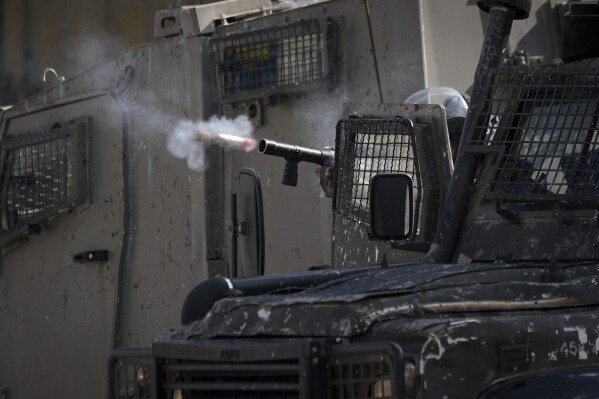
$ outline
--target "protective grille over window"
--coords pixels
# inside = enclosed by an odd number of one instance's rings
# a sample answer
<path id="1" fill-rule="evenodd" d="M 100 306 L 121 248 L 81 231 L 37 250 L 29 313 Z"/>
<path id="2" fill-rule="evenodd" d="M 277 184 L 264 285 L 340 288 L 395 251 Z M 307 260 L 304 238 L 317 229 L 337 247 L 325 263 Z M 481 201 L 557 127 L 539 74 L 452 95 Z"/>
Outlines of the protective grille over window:
<path id="1" fill-rule="evenodd" d="M 408 119 L 401 118 L 391 119 L 370 119 L 358 117 L 340 120 L 337 125 L 335 153 L 335 211 L 342 215 L 365 225 L 369 226 L 369 187 L 371 178 L 378 173 L 404 173 L 410 176 L 414 183 L 414 198 L 417 198 L 420 188 L 412 125 Z"/>
<path id="2" fill-rule="evenodd" d="M 500 68 L 492 71 L 486 83 L 486 97 L 482 106 L 472 143 L 476 146 L 486 146 L 486 153 L 497 154 L 494 163 L 494 177 L 488 187 L 486 198 L 498 200 L 571 200 L 582 201 L 599 199 L 599 138 L 597 126 L 599 115 L 599 68 L 590 68 L 584 64 L 570 64 L 566 66 Z"/>
<path id="3" fill-rule="evenodd" d="M 88 151 L 86 130 L 84 123 L 80 123 L 48 131 L 7 137 L 0 142 L 0 154 L 2 161 L 1 201 L 2 217 L 2 233 L 13 230 L 19 227 L 34 225 L 68 211 L 74 206 L 88 199 L 87 174 L 87 166 Z"/>
<path id="4" fill-rule="evenodd" d="M 210 43 L 215 59 L 216 69 L 222 100 L 227 101 L 245 99 L 270 94 L 299 90 L 320 84 L 328 78 L 330 70 L 328 49 L 330 24 L 323 25 L 318 20 L 302 21 L 284 26 L 280 26 L 213 39 Z"/>

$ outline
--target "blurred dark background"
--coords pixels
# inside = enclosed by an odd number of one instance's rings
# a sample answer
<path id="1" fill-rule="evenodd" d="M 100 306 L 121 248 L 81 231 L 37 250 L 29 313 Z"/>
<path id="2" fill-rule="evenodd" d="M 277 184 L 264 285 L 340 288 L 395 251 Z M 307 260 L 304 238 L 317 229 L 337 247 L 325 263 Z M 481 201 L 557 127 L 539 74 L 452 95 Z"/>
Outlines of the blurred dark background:
<path id="1" fill-rule="evenodd" d="M 83 71 L 87 68 L 115 55 L 122 50 L 153 39 L 154 13 L 158 10 L 172 8 L 182 5 L 199 4 L 200 0 L 193 1 L 175 0 L 0 0 L 0 105 L 11 105 L 40 91 L 44 86 L 42 79 L 43 70 L 47 67 L 55 68 L 59 74 L 68 77 Z M 57 84 L 54 78 L 49 78 L 49 85 Z"/>

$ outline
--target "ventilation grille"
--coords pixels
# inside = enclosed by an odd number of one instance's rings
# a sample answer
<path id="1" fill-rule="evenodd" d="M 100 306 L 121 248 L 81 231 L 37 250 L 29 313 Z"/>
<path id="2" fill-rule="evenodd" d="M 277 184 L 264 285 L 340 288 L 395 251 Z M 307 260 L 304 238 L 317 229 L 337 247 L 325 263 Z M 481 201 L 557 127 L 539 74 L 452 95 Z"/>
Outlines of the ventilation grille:
<path id="1" fill-rule="evenodd" d="M 203 341 L 172 341 L 154 342 L 152 349 L 138 348 L 116 350 L 111 354 L 109 381 L 111 396 L 118 398 L 126 397 L 145 398 L 150 391 L 153 397 L 177 398 L 262 399 L 327 397 L 333 399 L 404 398 L 404 361 L 401 348 L 396 343 L 378 342 L 354 344 L 335 344 L 330 346 L 323 341 L 290 341 L 248 342 L 225 345 L 221 342 L 207 340 Z M 159 353 L 167 354 L 172 357 L 164 358 Z M 195 360 L 180 358 L 190 356 Z"/>
<path id="2" fill-rule="evenodd" d="M 499 371 L 503 374 L 513 373 L 515 371 L 522 372 L 531 369 L 531 363 L 530 359 L 531 357 L 529 344 L 507 344 L 499 347 Z"/>
<path id="3" fill-rule="evenodd" d="M 219 87 L 223 101 L 232 101 L 260 97 L 264 95 L 302 90 L 321 84 L 330 77 L 329 48 L 331 24 L 322 24 L 317 20 L 309 20 L 282 26 L 248 32 L 211 40 L 210 45 L 214 55 Z"/>
<path id="4" fill-rule="evenodd" d="M 84 123 L 81 123 L 38 133 L 32 133 L 9 137 L 0 141 L 0 156 L 2 160 L 1 195 L 2 223 L 2 232 L 6 232 L 25 226 L 36 224 L 68 211 L 74 206 L 88 199 L 87 135 Z"/>
<path id="5" fill-rule="evenodd" d="M 379 173 L 404 173 L 410 176 L 414 183 L 414 198 L 418 197 L 420 187 L 412 124 L 408 119 L 401 118 L 389 119 L 373 119 L 353 117 L 340 120 L 337 125 L 335 153 L 335 211 L 341 215 L 367 226 L 369 225 L 369 189 L 371 177 Z"/>
<path id="6" fill-rule="evenodd" d="M 232 398 L 262 398 L 266 399 L 283 398 L 300 398 L 300 368 L 299 361 L 255 362 L 228 363 L 212 362 L 199 362 L 180 360 L 167 360 L 162 367 L 165 377 L 165 381 L 162 385 L 162 390 L 166 392 L 166 397 L 195 397 Z"/>
<path id="7" fill-rule="evenodd" d="M 566 66 L 497 68 L 490 73 L 486 83 L 486 96 L 477 119 L 472 144 L 494 157 L 494 172 L 485 197 L 496 200 L 525 200 L 529 201 L 560 200 L 591 201 L 599 199 L 599 136 L 597 127 L 599 115 L 599 69 L 589 67 L 584 64 L 570 64 Z"/>

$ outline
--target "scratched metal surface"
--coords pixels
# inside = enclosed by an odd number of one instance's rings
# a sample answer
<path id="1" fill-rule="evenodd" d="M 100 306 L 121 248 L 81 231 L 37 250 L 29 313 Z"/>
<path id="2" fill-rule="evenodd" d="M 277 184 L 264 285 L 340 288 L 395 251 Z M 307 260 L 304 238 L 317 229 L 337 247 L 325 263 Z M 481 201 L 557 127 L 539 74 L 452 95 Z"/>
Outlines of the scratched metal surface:
<path id="1" fill-rule="evenodd" d="M 50 107 L 35 113 L 18 114 L 7 122 L 9 132 L 25 132 L 48 128 L 58 121 L 63 122 L 84 116 L 92 117 L 88 126 L 91 142 L 92 182 L 92 206 L 77 210 L 56 220 L 38 236 L 30 236 L 26 242 L 3 255 L 0 267 L 0 284 L 3 294 L 0 300 L 0 376 L 3 385 L 10 387 L 10 396 L 16 398 L 39 397 L 41 385 L 49 397 L 75 397 L 83 395 L 87 387 L 96 385 L 98 398 L 104 394 L 105 370 L 96 368 L 98 364 L 106 364 L 112 340 L 113 313 L 122 244 L 123 225 L 122 168 L 123 116 L 117 104 L 106 94 L 59 107 Z M 80 252 L 100 249 L 109 250 L 108 262 L 79 264 L 73 261 L 73 255 Z M 77 384 L 64 384 L 64 376 L 69 374 L 75 363 L 80 372 Z"/>
<path id="2" fill-rule="evenodd" d="M 108 356 L 113 347 L 147 343 L 163 330 L 178 322 L 181 304 L 194 283 L 207 277 L 205 245 L 204 174 L 189 170 L 185 161 L 175 158 L 166 151 L 166 132 L 181 118 L 195 119 L 203 117 L 204 99 L 201 94 L 205 38 L 175 39 L 133 49 L 66 81 L 63 100 L 57 87 L 40 94 L 8 111 L 7 131 L 28 131 L 45 128 L 78 117 L 89 116 L 92 153 L 92 206 L 61 218 L 45 231 L 3 254 L 0 269 L 0 285 L 4 293 L 0 316 L 0 379 L 14 398 L 37 397 L 41 388 L 50 397 L 105 397 Z M 109 250 L 109 261 L 104 264 L 73 264 L 74 253 L 98 249 Z M 64 385 L 64 375 L 71 375 L 75 383 Z"/>
<path id="3" fill-rule="evenodd" d="M 204 337 L 223 336 L 279 335 L 296 336 L 332 336 L 351 337 L 365 332 L 375 323 L 384 319 L 434 313 L 508 310 L 513 311 L 553 308 L 594 304 L 599 301 L 596 289 L 599 280 L 596 276 L 599 269 L 596 265 L 575 266 L 566 270 L 567 278 L 565 283 L 541 283 L 542 267 L 532 266 L 528 268 L 491 265 L 412 265 L 399 268 L 377 269 L 354 278 L 295 294 L 281 295 L 270 295 L 242 298 L 229 298 L 218 301 L 194 334 Z"/>
<path id="4" fill-rule="evenodd" d="M 441 267 L 440 272 L 428 278 L 420 276 L 400 284 L 407 292 L 361 298 L 350 291 L 360 287 L 360 281 L 346 281 L 342 283 L 346 296 L 310 304 L 306 299 L 314 293 L 309 291 L 286 297 L 296 299 L 289 302 L 278 300 L 276 294 L 248 299 L 223 315 L 216 309 L 206 318 L 185 327 L 168 331 L 159 340 L 166 342 L 173 340 L 200 347 L 211 341 L 196 341 L 197 338 L 238 337 L 242 340 L 253 337 L 330 337 L 347 339 L 354 343 L 377 341 L 396 342 L 401 346 L 404 356 L 415 365 L 421 397 L 474 398 L 496 383 L 525 374 L 532 375 L 552 370 L 596 367 L 599 363 L 599 315 L 597 291 L 599 264 L 565 266 L 563 271 L 566 281 L 562 283 L 540 283 L 541 276 L 546 270 L 539 266 L 475 265 L 476 271 L 469 273 L 460 270 L 453 273 Z M 395 273 L 397 278 L 406 277 L 410 268 L 392 270 L 374 270 L 359 277 L 370 277 L 379 283 Z M 414 288 L 416 279 L 424 284 Z M 334 289 L 321 287 L 313 291 Z M 350 301 L 340 306 L 342 300 Z"/>
<path id="5" fill-rule="evenodd" d="M 567 199 L 559 198 L 542 204 L 538 202 L 524 203 L 513 200 L 503 201 L 485 199 L 488 189 L 494 182 L 498 159 L 488 155 L 481 163 L 478 176 L 473 188 L 469 209 L 461 230 L 454 259 L 461 262 L 494 260 L 499 259 L 514 261 L 556 258 L 574 260 L 597 259 L 599 255 L 599 240 L 597 234 L 598 221 L 595 203 L 587 198 L 583 191 L 576 192 Z M 559 66 L 529 68 L 522 70 L 529 76 L 564 75 L 572 78 L 563 86 L 540 78 L 534 83 L 527 86 L 527 95 L 539 103 L 552 102 L 554 108 L 570 103 L 576 104 L 575 96 L 591 95 L 591 98 L 579 97 L 580 104 L 592 104 L 599 86 L 596 77 L 599 70 L 599 59 L 595 58 Z M 504 101 L 505 111 L 501 111 L 499 117 L 509 121 L 511 107 L 524 105 L 524 95 L 511 94 L 510 101 Z M 577 111 L 579 120 L 584 114 L 588 119 L 597 118 L 597 109 L 593 106 L 583 106 Z M 538 126 L 536 131 L 572 131 L 573 127 L 553 126 L 546 120 L 546 126 Z M 560 153 L 539 153 L 535 156 L 540 160 L 544 157 L 556 156 L 555 165 L 559 162 Z M 518 130 L 507 123 L 498 126 L 498 132 Z M 516 220 L 506 217 L 506 213 L 500 215 L 497 210 L 498 206 L 509 210 L 508 214 L 516 215 Z M 572 104 L 567 110 L 551 111 L 560 115 L 575 111 Z M 516 88 L 520 86 L 501 82 L 497 87 Z M 576 138 L 568 136 L 569 145 L 574 147 Z M 488 104 L 494 100 L 490 91 L 485 100 Z M 588 75 L 588 82 L 583 90 L 580 86 Z M 483 148 L 479 141 L 471 150 Z M 546 92 L 553 93 L 548 98 L 542 97 Z M 556 95 L 558 90 L 563 90 L 565 94 Z M 596 129 L 596 125 L 590 128 L 590 132 Z"/>
<path id="6" fill-rule="evenodd" d="M 423 384 L 427 397 L 453 397 L 457 398 L 478 397 L 479 393 L 495 383 L 512 377 L 554 370 L 596 367 L 599 362 L 598 330 L 599 314 L 597 306 L 578 309 L 568 308 L 542 312 L 517 312 L 465 314 L 448 315 L 444 318 L 429 316 L 409 320 L 397 318 L 377 324 L 370 333 L 380 339 L 395 339 L 399 341 L 406 356 L 413 358 L 419 373 L 428 383 Z M 501 352 L 520 355 L 510 358 L 501 356 Z M 577 397 L 574 389 L 572 394 L 557 397 Z M 515 391 L 508 396 L 514 398 Z M 566 382 L 564 377 L 561 382 Z"/>

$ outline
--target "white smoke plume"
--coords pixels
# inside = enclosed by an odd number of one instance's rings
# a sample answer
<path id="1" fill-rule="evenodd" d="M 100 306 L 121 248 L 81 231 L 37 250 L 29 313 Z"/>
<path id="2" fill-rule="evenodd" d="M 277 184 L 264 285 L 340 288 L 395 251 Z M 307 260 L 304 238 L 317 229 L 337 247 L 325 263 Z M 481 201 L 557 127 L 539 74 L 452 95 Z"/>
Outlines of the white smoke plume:
<path id="1" fill-rule="evenodd" d="M 205 153 L 204 149 L 205 145 L 215 144 L 230 148 L 239 149 L 247 151 L 255 149 L 255 142 L 252 136 L 253 132 L 253 125 L 249 118 L 245 115 L 240 115 L 234 119 L 230 119 L 223 116 L 214 115 L 207 121 L 197 121 L 185 120 L 179 121 L 170 134 L 168 138 L 167 148 L 172 155 L 178 158 L 187 159 L 188 168 L 195 170 L 203 170 L 205 166 Z"/>

